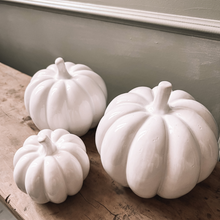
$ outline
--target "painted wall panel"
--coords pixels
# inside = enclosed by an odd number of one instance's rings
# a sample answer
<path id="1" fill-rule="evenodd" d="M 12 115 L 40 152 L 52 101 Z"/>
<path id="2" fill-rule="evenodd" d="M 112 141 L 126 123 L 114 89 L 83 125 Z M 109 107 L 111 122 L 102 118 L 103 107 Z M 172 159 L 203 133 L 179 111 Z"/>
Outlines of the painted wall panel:
<path id="1" fill-rule="evenodd" d="M 0 4 L 0 61 L 27 74 L 32 75 L 38 70 L 44 68 L 54 62 L 55 58 L 61 56 L 67 61 L 78 63 L 82 63 L 90 67 L 100 75 L 106 82 L 109 94 L 108 101 L 111 101 L 114 97 L 135 87 L 143 85 L 153 87 L 163 80 L 167 80 L 171 82 L 175 89 L 182 89 L 190 93 L 210 110 L 220 126 L 220 41 L 173 33 L 145 28 L 132 25 L 127 25 L 95 19 L 90 19 L 77 16 L 58 11 L 49 11 L 44 9 L 36 8 L 21 7 L 17 5 Z"/>

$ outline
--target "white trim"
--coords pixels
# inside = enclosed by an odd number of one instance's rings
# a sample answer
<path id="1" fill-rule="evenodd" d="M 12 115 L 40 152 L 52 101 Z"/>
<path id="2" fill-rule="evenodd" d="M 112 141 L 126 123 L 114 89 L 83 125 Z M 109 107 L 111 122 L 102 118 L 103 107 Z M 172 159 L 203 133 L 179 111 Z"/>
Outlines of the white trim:
<path id="1" fill-rule="evenodd" d="M 72 1 L 44 0 L 0 0 L 3 2 L 8 2 L 24 4 L 35 6 L 44 7 L 53 9 L 62 10 L 78 13 L 97 16 L 110 18 L 128 22 L 135 22 L 142 23 L 150 25 L 154 25 L 168 28 L 172 28 L 184 30 L 193 31 L 209 34 L 220 35 L 220 21 L 200 18 L 176 15 L 161 13 L 139 10 L 115 7 L 77 2 Z"/>

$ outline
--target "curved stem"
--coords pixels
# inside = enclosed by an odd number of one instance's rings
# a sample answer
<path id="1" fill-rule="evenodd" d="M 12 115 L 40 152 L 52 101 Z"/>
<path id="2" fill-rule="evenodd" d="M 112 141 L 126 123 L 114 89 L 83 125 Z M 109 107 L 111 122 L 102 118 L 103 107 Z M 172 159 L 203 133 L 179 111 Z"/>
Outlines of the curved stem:
<path id="1" fill-rule="evenodd" d="M 153 102 L 152 107 L 153 108 L 155 112 L 159 112 L 164 113 L 168 111 L 169 111 L 168 101 L 172 90 L 172 85 L 171 83 L 166 81 L 163 81 L 159 83 L 155 97 Z"/>
<path id="2" fill-rule="evenodd" d="M 67 70 L 63 59 L 59 57 L 59 58 L 56 59 L 55 62 L 56 65 L 58 70 L 57 74 L 57 78 L 59 79 L 63 78 L 61 79 L 69 79 L 70 77 L 70 75 Z"/>
<path id="3" fill-rule="evenodd" d="M 47 156 L 50 155 L 51 155 L 56 151 L 56 147 L 51 140 L 47 135 L 42 134 L 39 138 L 38 136 L 38 141 L 43 147 Z"/>

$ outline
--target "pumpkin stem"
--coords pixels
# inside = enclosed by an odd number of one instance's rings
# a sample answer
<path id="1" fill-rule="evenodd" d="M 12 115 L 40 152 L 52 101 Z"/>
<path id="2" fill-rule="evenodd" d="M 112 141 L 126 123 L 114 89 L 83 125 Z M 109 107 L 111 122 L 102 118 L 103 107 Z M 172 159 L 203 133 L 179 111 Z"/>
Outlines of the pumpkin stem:
<path id="1" fill-rule="evenodd" d="M 151 107 L 153 112 L 158 113 L 164 114 L 170 110 L 170 107 L 168 106 L 168 102 L 172 89 L 172 85 L 171 83 L 166 81 L 163 81 L 159 83 L 155 96 L 153 103 Z"/>
<path id="2" fill-rule="evenodd" d="M 38 136 L 38 141 L 43 147 L 47 156 L 50 155 L 51 155 L 56 151 L 56 147 L 48 136 L 44 134 L 42 134 L 39 138 Z"/>
<path id="3" fill-rule="evenodd" d="M 59 58 L 56 59 L 55 62 L 56 65 L 58 70 L 57 74 L 57 78 L 60 79 L 67 79 L 71 78 L 70 75 L 67 70 L 63 59 L 59 57 Z"/>

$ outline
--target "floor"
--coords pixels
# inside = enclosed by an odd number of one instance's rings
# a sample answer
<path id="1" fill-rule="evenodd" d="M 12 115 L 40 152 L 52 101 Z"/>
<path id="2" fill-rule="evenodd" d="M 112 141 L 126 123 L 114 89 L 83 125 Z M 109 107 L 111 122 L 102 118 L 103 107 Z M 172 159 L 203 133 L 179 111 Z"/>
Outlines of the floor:
<path id="1" fill-rule="evenodd" d="M 17 220 L 17 218 L 13 216 L 13 215 L 4 204 L 0 202 L 0 220 Z"/>

